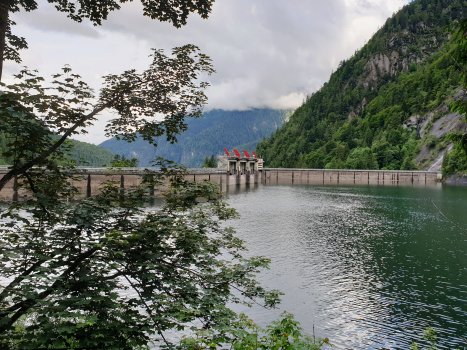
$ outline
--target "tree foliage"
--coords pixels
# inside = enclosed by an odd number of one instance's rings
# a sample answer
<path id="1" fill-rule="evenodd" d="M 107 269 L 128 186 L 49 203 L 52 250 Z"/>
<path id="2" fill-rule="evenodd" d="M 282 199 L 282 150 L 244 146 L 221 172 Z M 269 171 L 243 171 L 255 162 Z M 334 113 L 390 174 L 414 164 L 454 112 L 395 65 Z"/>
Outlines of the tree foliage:
<path id="1" fill-rule="evenodd" d="M 444 178 L 448 177 L 456 173 L 456 172 L 467 171 L 467 158 L 461 144 L 457 144 L 451 152 L 445 152 L 442 165 L 442 174 Z"/>
<path id="2" fill-rule="evenodd" d="M 294 320 L 293 315 L 284 312 L 279 320 L 274 322 L 265 328 L 259 326 L 246 316 L 242 314 L 233 322 L 235 326 L 224 329 L 224 331 L 217 332 L 210 330 L 204 330 L 196 332 L 194 336 L 182 339 L 180 348 L 188 350 L 217 349 L 225 348 L 226 343 L 236 350 L 280 350 L 284 349 L 295 350 L 318 350 L 327 345 L 331 345 L 328 338 L 318 338 L 304 334 L 298 322 Z"/>
<path id="3" fill-rule="evenodd" d="M 227 327 L 235 314 L 226 306 L 227 302 L 242 302 L 246 299 L 262 299 L 266 307 L 273 307 L 279 299 L 276 291 L 266 292 L 254 279 L 254 274 L 259 268 L 267 266 L 268 260 L 261 257 L 243 258 L 241 254 L 245 249 L 242 241 L 235 237 L 233 229 L 222 225 L 222 221 L 237 217 L 235 210 L 229 208 L 222 200 L 218 186 L 208 182 L 199 183 L 186 181 L 184 169 L 168 168 L 160 162 L 161 172 L 146 173 L 143 184 L 121 193 L 115 184 L 109 183 L 97 196 L 69 205 L 60 199 L 72 197 L 75 191 L 63 178 L 71 174 L 47 174 L 40 170 L 28 172 L 27 187 L 34 192 L 34 198 L 13 205 L 2 214 L 0 242 L 2 276 L 10 281 L 0 292 L 0 341 L 3 346 L 12 349 L 48 347 L 57 348 L 90 348 L 129 349 L 149 344 L 152 335 L 161 335 L 168 329 L 183 329 L 196 319 L 204 328 Z M 166 203 L 161 210 L 145 208 L 154 189 L 162 191 L 161 186 L 165 180 L 170 180 L 170 191 L 164 192 Z M 206 204 L 198 204 L 198 198 L 205 198 Z"/>
<path id="4" fill-rule="evenodd" d="M 467 89 L 467 17 L 458 23 L 454 23 L 447 27 L 447 29 L 453 36 L 454 41 L 457 45 L 453 53 L 453 58 L 461 71 L 461 80 L 464 88 Z M 447 168 L 443 171 L 447 174 L 451 174 L 457 171 L 466 170 L 465 164 L 467 161 L 467 133 L 458 134 L 450 135 L 450 139 L 456 143 L 456 149 L 452 152 L 450 159 L 446 160 Z M 460 113 L 460 114 L 464 114 L 464 117 L 467 121 L 467 100 L 460 99 L 451 104 L 451 109 Z M 459 152 L 459 148 L 464 151 L 462 156 Z M 458 159 L 456 163 L 453 162 L 454 159 Z"/>
<path id="5" fill-rule="evenodd" d="M 34 166 L 47 166 L 49 158 L 69 137 L 78 133 L 86 133 L 86 127 L 92 126 L 99 113 L 107 109 L 114 112 L 115 117 L 109 121 L 106 127 L 107 136 L 114 135 L 127 140 L 134 140 L 136 132 L 149 142 L 155 143 L 156 138 L 163 135 L 171 142 L 176 142 L 176 135 L 186 129 L 185 117 L 200 117 L 202 107 L 206 101 L 204 90 L 209 84 L 195 81 L 200 74 L 209 74 L 213 72 L 209 57 L 201 54 L 196 46 L 188 45 L 173 49 L 172 56 L 166 56 L 162 50 L 154 50 L 152 55 L 153 61 L 148 69 L 140 74 L 131 69 L 120 75 L 110 75 L 105 77 L 105 83 L 96 102 L 93 90 L 66 66 L 62 73 L 55 75 L 51 84 L 46 87 L 43 78 L 33 71 L 24 70 L 16 76 L 20 83 L 12 85 L 1 84 L 4 90 L 0 92 L 0 132 L 10 135 L 9 156 L 16 155 L 13 167 L 0 181 L 0 189 L 15 176 L 23 174 Z M 53 138 L 53 134 L 60 134 L 60 139 Z M 160 120 L 161 113 L 165 118 Z"/>
<path id="6" fill-rule="evenodd" d="M 161 21 L 168 21 L 178 28 L 186 24 L 187 19 L 190 13 L 196 12 L 203 18 L 208 18 L 211 11 L 214 0 L 190 0 L 180 1 L 160 0 L 154 1 L 146 0 L 142 0 L 143 10 L 143 15 Z M 106 20 L 110 12 L 120 9 L 122 4 L 133 0 L 110 0 L 103 2 L 98 2 L 91 0 L 70 1 L 66 0 L 49 0 L 48 2 L 54 4 L 58 11 L 67 13 L 67 17 L 75 21 L 80 22 L 85 18 L 90 20 L 95 25 L 102 25 L 102 20 Z M 23 1 L 16 1 L 22 5 Z M 32 3 L 34 1 L 28 0 Z"/>
<path id="7" fill-rule="evenodd" d="M 465 18 L 460 21 L 451 24 L 445 29 L 450 32 L 456 45 L 455 49 L 453 50 L 452 55 L 455 60 L 456 65 L 457 65 L 461 72 L 461 80 L 465 87 L 467 85 L 467 18 Z M 452 106 L 455 111 L 459 111 L 460 114 L 463 114 L 467 112 L 467 103 L 464 101 L 456 101 Z"/>
<path id="8" fill-rule="evenodd" d="M 424 332 L 423 338 L 429 342 L 431 346 L 426 350 L 436 350 L 438 349 L 436 345 L 437 341 L 438 338 L 436 334 L 436 330 L 432 328 L 427 328 Z M 413 350 L 420 350 L 420 347 L 414 342 L 410 344 L 410 349 Z"/>
<path id="9" fill-rule="evenodd" d="M 143 15 L 161 21 L 166 21 L 172 23 L 175 27 L 179 28 L 187 23 L 187 19 L 190 14 L 196 12 L 203 18 L 208 18 L 211 11 L 214 0 L 186 0 L 182 1 L 160 0 L 141 0 L 143 7 Z M 23 10 L 27 12 L 33 11 L 38 8 L 38 3 L 34 0 L 3 0 L 0 4 L 0 81 L 2 74 L 3 61 L 8 60 L 13 60 L 19 64 L 21 61 L 18 50 L 27 48 L 27 43 L 25 38 L 14 35 L 11 31 L 11 27 L 16 24 L 10 18 L 10 14 Z M 110 12 L 121 9 L 121 4 L 133 1 L 131 0 L 109 0 L 105 1 L 83 0 L 76 1 L 60 0 L 48 0 L 48 2 L 54 4 L 56 9 L 67 14 L 67 17 L 76 22 L 82 22 L 85 18 L 95 25 L 101 25 L 103 20 L 107 19 Z"/>
<path id="10" fill-rule="evenodd" d="M 202 168 L 217 168 L 217 163 L 216 159 L 214 155 L 213 155 L 209 158 L 210 157 L 206 157 L 202 166 Z"/>
<path id="11" fill-rule="evenodd" d="M 136 167 L 138 166 L 139 160 L 136 158 L 129 159 L 127 158 L 123 155 L 117 155 L 119 154 L 115 155 L 112 161 L 109 166 L 114 167 Z"/>

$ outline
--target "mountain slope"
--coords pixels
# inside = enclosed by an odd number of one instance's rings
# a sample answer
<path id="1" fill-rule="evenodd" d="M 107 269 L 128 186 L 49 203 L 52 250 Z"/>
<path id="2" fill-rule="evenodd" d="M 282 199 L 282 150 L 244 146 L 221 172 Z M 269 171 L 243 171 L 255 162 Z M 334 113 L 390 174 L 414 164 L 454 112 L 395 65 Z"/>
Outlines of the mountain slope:
<path id="1" fill-rule="evenodd" d="M 429 149 L 428 153 L 445 149 L 450 143 L 442 136 L 430 135 L 432 126 L 426 119 L 440 120 L 448 114 L 446 106 L 457 94 L 460 88 L 459 71 L 449 51 L 453 49 L 449 36 L 443 30 L 444 26 L 467 15 L 467 3 L 462 0 L 415 0 L 401 9 L 397 14 L 387 20 L 385 24 L 362 49 L 341 64 L 319 91 L 308 97 L 306 103 L 297 109 L 287 124 L 257 146 L 257 154 L 264 158 L 266 167 L 348 168 L 367 169 L 410 169 L 425 166 L 432 155 L 423 158 L 417 157 L 424 147 Z M 425 132 L 420 134 L 422 124 Z"/>
<path id="2" fill-rule="evenodd" d="M 98 167 L 110 164 L 114 156 L 113 152 L 109 150 L 99 146 L 92 144 L 75 140 L 71 140 L 73 147 L 71 151 L 72 158 L 75 160 L 77 165 L 95 166 Z"/>
<path id="3" fill-rule="evenodd" d="M 253 109 L 245 111 L 234 111 L 214 110 L 203 114 L 203 118 L 187 120 L 188 130 L 178 137 L 178 143 L 171 144 L 161 137 L 157 139 L 158 146 L 154 147 L 140 138 L 132 143 L 119 141 L 114 138 L 103 142 L 100 146 L 104 147 L 117 154 L 122 154 L 129 158 L 137 157 L 140 161 L 140 166 L 147 166 L 157 155 L 191 167 L 200 167 L 206 156 L 216 155 L 222 152 L 224 147 L 231 149 L 240 145 L 248 144 L 250 150 L 254 150 L 257 143 L 283 125 L 290 111 L 286 111 L 267 109 Z"/>

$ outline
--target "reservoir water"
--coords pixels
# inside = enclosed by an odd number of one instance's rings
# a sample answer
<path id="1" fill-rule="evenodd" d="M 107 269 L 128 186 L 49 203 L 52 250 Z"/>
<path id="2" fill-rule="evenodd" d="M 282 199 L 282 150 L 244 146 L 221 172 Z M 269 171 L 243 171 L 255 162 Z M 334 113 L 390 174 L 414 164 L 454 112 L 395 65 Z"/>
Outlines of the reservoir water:
<path id="1" fill-rule="evenodd" d="M 264 325 L 276 319 L 283 310 L 293 313 L 308 334 L 314 331 L 317 336 L 330 338 L 336 349 L 408 349 L 411 342 L 423 343 L 423 331 L 430 326 L 437 329 L 440 349 L 467 349 L 467 230 L 467 196 L 467 188 L 439 186 L 434 187 L 388 186 L 260 186 L 248 191 L 230 195 L 228 201 L 241 214 L 241 219 L 230 222 L 249 249 L 248 255 L 261 255 L 269 257 L 272 261 L 270 270 L 264 271 L 257 277 L 266 288 L 282 290 L 285 294 L 279 310 L 266 310 L 259 307 L 238 310 L 246 313 L 257 322 Z M 440 214 L 434 204 L 451 220 L 461 228 L 455 226 Z"/>
<path id="2" fill-rule="evenodd" d="M 284 310 L 293 314 L 307 333 L 329 338 L 335 349 L 408 349 L 412 340 L 423 344 L 422 333 L 430 326 L 438 331 L 439 349 L 467 349 L 467 187 L 438 186 L 346 186 L 338 185 L 320 186 L 251 186 L 248 191 L 230 193 L 227 200 L 241 215 L 240 219 L 228 222 L 246 242 L 248 249 L 247 255 L 262 255 L 271 258 L 270 268 L 257 276 L 265 288 L 281 290 L 284 294 L 278 310 L 266 310 L 256 306 L 250 309 L 234 307 L 236 311 L 246 313 L 259 324 L 265 325 L 278 318 Z M 172 341 L 178 339 L 180 334 L 169 334 Z"/>

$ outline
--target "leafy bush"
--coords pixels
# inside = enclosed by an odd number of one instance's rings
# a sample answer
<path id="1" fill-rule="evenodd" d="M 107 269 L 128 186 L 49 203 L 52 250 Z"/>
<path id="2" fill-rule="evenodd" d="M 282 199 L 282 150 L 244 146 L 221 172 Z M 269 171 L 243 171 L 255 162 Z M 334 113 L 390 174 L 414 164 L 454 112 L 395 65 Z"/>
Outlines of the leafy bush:
<path id="1" fill-rule="evenodd" d="M 223 329 L 219 332 L 202 330 L 195 333 L 194 336 L 185 338 L 181 341 L 180 348 L 187 350 L 197 350 L 225 348 L 227 345 L 235 350 L 303 350 L 318 350 L 327 345 L 332 346 L 328 338 L 318 338 L 302 333 L 303 329 L 299 326 L 299 322 L 295 321 L 292 314 L 284 312 L 279 320 L 275 321 L 270 325 L 265 328 L 259 326 L 243 314 L 239 315 L 238 319 L 234 322 L 231 327 Z"/>
<path id="2" fill-rule="evenodd" d="M 435 135 L 428 135 L 426 138 L 426 144 L 428 148 L 432 148 L 436 147 L 437 141 L 437 139 Z"/>

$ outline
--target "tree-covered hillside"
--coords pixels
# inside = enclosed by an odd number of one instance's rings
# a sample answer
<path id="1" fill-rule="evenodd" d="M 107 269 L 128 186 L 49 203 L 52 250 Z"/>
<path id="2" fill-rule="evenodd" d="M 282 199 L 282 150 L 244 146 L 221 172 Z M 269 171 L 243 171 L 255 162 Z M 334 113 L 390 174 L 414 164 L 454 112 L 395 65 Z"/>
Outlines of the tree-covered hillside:
<path id="1" fill-rule="evenodd" d="M 415 0 L 401 9 L 397 14 L 387 20 L 385 24 L 364 47 L 347 60 L 343 61 L 320 90 L 308 97 L 306 102 L 294 112 L 288 123 L 257 146 L 257 154 L 263 157 L 267 167 L 340 168 L 373 169 L 412 169 L 425 164 L 417 156 L 423 148 L 442 150 L 449 142 L 440 136 L 430 135 L 431 124 L 449 114 L 446 106 L 456 95 L 460 88 L 460 69 L 452 57 L 453 44 L 449 42 L 450 36 L 443 29 L 446 25 L 467 16 L 467 2 L 462 0 Z M 427 132 L 421 132 L 422 124 Z"/>
<path id="2" fill-rule="evenodd" d="M 157 148 L 140 138 L 134 142 L 130 143 L 113 138 L 104 142 L 100 146 L 105 147 L 115 153 L 124 155 L 128 158 L 138 158 L 141 166 L 148 166 L 156 156 L 161 156 L 170 160 L 192 167 L 201 167 L 205 158 L 222 153 L 224 148 L 231 150 L 232 148 L 248 146 L 247 151 L 254 150 L 257 144 L 267 135 L 281 127 L 291 112 L 287 111 L 267 109 L 254 109 L 243 111 L 235 111 L 213 110 L 203 114 L 202 118 L 187 120 L 188 130 L 178 137 L 178 142 L 174 144 L 169 143 L 163 137 L 157 138 Z"/>
<path id="3" fill-rule="evenodd" d="M 103 166 L 111 163 L 114 156 L 113 152 L 109 151 L 109 150 L 102 147 L 87 143 L 74 140 L 70 140 L 73 147 L 70 148 L 70 152 L 71 158 L 76 161 L 76 165 L 97 166 Z M 7 144 L 8 144 L 7 136 L 3 134 L 0 134 L 0 153 L 8 150 Z M 0 158 L 0 165 L 12 165 L 12 159 L 8 158 Z"/>
<path id="4" fill-rule="evenodd" d="M 71 151 L 72 158 L 76 160 L 76 165 L 102 166 L 110 164 L 114 157 L 114 153 L 105 148 L 95 145 L 75 140 L 71 140 L 73 147 Z"/>

